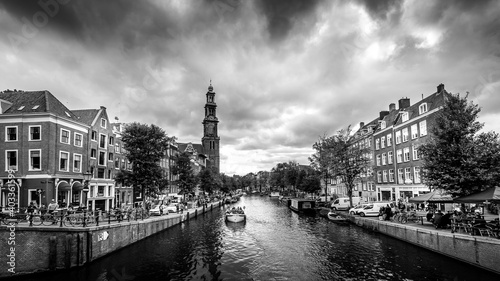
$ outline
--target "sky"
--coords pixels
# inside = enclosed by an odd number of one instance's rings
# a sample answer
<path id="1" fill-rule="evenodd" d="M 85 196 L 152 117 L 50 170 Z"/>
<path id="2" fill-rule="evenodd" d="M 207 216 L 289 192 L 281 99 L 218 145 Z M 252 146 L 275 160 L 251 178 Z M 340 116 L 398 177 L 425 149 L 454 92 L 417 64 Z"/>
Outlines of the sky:
<path id="1" fill-rule="evenodd" d="M 0 89 L 48 90 L 70 109 L 84 109 L 106 107 L 111 120 L 118 116 L 120 122 L 135 122 L 158 125 L 181 142 L 201 143 L 207 89 L 211 82 L 214 87 L 220 138 L 221 172 L 230 175 L 270 170 L 276 163 L 294 161 L 307 166 L 313 143 L 321 136 L 334 134 L 340 129 L 372 121 L 391 104 L 406 96 L 413 103 L 435 92 L 438 84 L 443 83 L 448 92 L 462 94 L 481 107 L 479 121 L 484 122 L 484 130 L 500 132 L 500 30 L 500 1 L 437 1 L 408 1 L 386 0 L 381 1 L 261 0 L 256 1 L 228 0 L 115 1 L 45 0 L 32 1 L 0 0 Z"/>

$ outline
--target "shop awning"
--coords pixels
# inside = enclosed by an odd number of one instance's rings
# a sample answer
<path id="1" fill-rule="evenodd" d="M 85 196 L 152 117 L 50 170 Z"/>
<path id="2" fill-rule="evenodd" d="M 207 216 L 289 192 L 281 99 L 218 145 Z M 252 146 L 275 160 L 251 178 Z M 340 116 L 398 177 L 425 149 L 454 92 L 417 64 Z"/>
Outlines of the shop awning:
<path id="1" fill-rule="evenodd" d="M 422 203 L 426 202 L 433 203 L 453 203 L 453 198 L 449 195 L 445 194 L 440 191 L 434 191 L 423 195 L 411 198 L 408 201 L 411 203 Z"/>
<path id="2" fill-rule="evenodd" d="M 64 181 L 58 184 L 58 191 L 70 191 L 71 189 L 71 188 L 70 184 Z"/>
<path id="3" fill-rule="evenodd" d="M 457 198 L 453 201 L 460 203 L 482 203 L 487 201 L 494 202 L 500 202 L 500 187 L 493 187 L 477 193 L 470 195 L 458 198 Z"/>
<path id="4" fill-rule="evenodd" d="M 81 182 L 75 181 L 72 186 L 73 191 L 79 191 L 83 190 L 84 186 L 80 183 Z"/>

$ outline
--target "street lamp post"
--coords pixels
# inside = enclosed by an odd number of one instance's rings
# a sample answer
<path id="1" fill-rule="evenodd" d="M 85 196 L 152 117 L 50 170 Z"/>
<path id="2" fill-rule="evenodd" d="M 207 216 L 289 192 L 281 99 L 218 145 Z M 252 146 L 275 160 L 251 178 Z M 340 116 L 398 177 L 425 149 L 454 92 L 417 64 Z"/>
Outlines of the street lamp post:
<path id="1" fill-rule="evenodd" d="M 85 203 L 83 211 L 84 213 L 83 223 L 83 227 L 87 226 L 86 225 L 86 214 L 88 203 L 89 182 L 90 181 L 92 177 L 92 172 L 91 174 L 88 170 L 87 172 L 83 173 L 84 185 L 83 191 L 85 195 Z"/>

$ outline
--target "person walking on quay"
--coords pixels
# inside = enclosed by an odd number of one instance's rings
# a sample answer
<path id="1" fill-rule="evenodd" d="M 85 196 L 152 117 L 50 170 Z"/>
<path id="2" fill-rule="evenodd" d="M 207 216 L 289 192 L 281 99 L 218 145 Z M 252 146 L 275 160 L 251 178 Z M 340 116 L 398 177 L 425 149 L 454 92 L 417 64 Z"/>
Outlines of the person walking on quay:
<path id="1" fill-rule="evenodd" d="M 52 199 L 51 203 L 48 206 L 48 212 L 51 214 L 59 207 L 57 203 L 56 204 L 55 199 Z"/>
<path id="2" fill-rule="evenodd" d="M 27 218 L 28 220 L 33 217 L 33 215 L 36 209 L 36 207 L 33 202 L 30 202 L 29 206 L 27 208 Z"/>

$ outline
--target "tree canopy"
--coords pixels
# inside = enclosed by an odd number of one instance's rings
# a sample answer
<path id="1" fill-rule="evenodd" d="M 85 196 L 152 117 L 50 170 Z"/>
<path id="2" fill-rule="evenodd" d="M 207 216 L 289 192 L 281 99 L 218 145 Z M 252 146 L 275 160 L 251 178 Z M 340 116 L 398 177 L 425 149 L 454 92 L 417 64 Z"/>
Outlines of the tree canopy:
<path id="1" fill-rule="evenodd" d="M 477 120 L 480 110 L 479 106 L 467 100 L 467 96 L 462 97 L 458 94 L 449 94 L 442 109 L 437 115 L 434 125 L 431 130 L 432 134 L 427 142 L 418 148 L 423 158 L 422 180 L 432 189 L 443 189 L 453 196 L 465 196 L 480 191 L 498 184 L 500 177 L 500 146 L 499 135 L 493 132 L 479 133 L 483 126 Z"/>
<path id="2" fill-rule="evenodd" d="M 191 165 L 191 158 L 189 152 L 183 152 L 177 155 L 176 155 L 174 159 L 175 163 L 172 170 L 173 174 L 179 176 L 177 183 L 178 183 L 179 189 L 181 193 L 186 194 L 193 193 L 197 184 L 198 178 L 194 173 L 194 171 Z"/>

